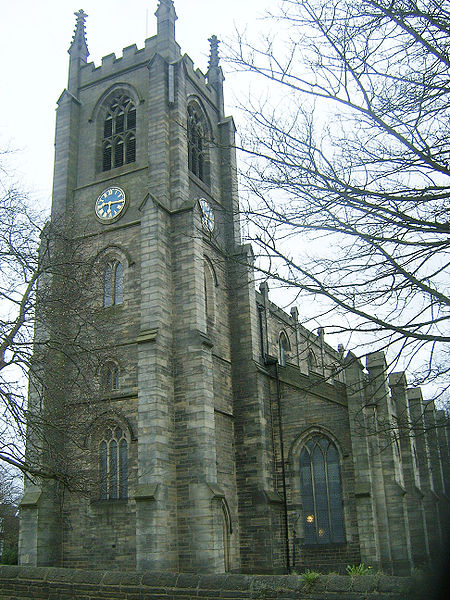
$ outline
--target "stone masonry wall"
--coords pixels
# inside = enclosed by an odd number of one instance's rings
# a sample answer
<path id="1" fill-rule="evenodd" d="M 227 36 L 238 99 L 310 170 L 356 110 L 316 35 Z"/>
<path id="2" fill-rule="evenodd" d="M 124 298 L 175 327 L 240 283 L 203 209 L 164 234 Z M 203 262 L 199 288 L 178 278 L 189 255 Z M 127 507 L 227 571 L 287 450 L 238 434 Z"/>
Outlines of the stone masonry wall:
<path id="1" fill-rule="evenodd" d="M 303 583 L 299 576 L 209 575 L 143 572 L 117 572 L 7 566 L 0 566 L 0 600 L 46 600 L 54 597 L 60 600 L 112 600 L 166 600 L 189 600 L 200 597 L 209 600 L 224 598 L 231 600 L 261 600 L 266 599 L 289 600 L 293 599 L 318 600 L 411 600 L 412 579 L 387 576 L 367 576 L 353 577 L 333 575 L 320 577 L 311 585 Z"/>
<path id="2" fill-rule="evenodd" d="M 315 385 L 312 377 L 303 383 L 304 390 L 299 386 L 302 382 L 297 376 L 297 386 L 290 384 L 294 380 L 296 367 L 289 365 L 285 368 L 280 367 L 281 393 L 281 405 L 285 456 L 290 547 L 293 548 L 293 535 L 296 530 L 295 566 L 300 569 L 312 568 L 322 572 L 337 571 L 343 574 L 347 565 L 361 563 L 354 491 L 354 475 L 348 416 L 345 396 L 328 383 L 317 381 Z M 302 502 L 299 471 L 299 457 L 304 441 L 312 432 L 321 433 L 334 441 L 340 455 L 340 467 L 346 543 L 341 545 L 331 544 L 318 547 L 306 547 L 299 541 L 302 536 Z M 274 400 L 273 413 L 277 415 L 275 382 L 272 382 L 272 396 Z M 276 422 L 274 429 L 276 447 L 279 446 L 278 434 L 279 428 Z M 281 472 L 278 481 L 278 492 L 281 494 Z M 326 389 L 326 398 L 320 392 Z"/>

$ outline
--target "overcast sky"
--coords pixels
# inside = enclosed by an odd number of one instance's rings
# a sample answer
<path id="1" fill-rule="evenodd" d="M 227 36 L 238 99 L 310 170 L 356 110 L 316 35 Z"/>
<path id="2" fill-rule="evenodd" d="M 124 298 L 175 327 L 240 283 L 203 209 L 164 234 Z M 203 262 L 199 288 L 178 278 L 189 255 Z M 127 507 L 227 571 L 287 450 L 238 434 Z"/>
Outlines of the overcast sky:
<path id="1" fill-rule="evenodd" d="M 156 19 L 154 13 L 158 5 L 158 0 L 28 0 L 0 0 L 1 13 L 0 32 L 0 65 L 1 69 L 0 110 L 0 149 L 8 147 L 17 150 L 12 164 L 15 170 L 15 175 L 32 194 L 41 207 L 50 203 L 53 165 L 53 145 L 56 102 L 67 82 L 68 56 L 67 51 L 71 41 L 75 24 L 74 12 L 82 8 L 88 15 L 86 27 L 90 55 L 88 59 L 97 65 L 101 63 L 101 57 L 113 52 L 120 56 L 124 47 L 135 44 L 142 49 L 146 37 L 156 34 Z M 221 39 L 231 38 L 236 27 L 241 30 L 247 27 L 256 30 L 266 7 L 277 5 L 277 0 L 175 0 L 177 15 L 176 36 L 183 52 L 190 55 L 196 66 L 205 72 L 208 64 L 209 38 L 214 33 Z M 234 93 L 237 85 L 229 73 L 225 91 L 228 112 L 232 112 Z"/>

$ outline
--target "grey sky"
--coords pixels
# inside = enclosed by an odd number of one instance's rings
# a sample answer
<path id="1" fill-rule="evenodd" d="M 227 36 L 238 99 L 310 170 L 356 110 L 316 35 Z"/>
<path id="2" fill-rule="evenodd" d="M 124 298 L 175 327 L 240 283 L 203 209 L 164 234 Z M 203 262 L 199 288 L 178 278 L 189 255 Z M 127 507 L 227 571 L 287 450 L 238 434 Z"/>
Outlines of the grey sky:
<path id="1" fill-rule="evenodd" d="M 55 109 L 57 100 L 67 82 L 68 50 L 75 23 L 74 12 L 83 8 L 87 14 L 87 37 L 90 54 L 89 60 L 99 65 L 102 56 L 115 52 L 117 56 L 121 55 L 123 47 L 136 43 L 138 48 L 143 47 L 145 38 L 156 34 L 156 20 L 154 13 L 158 4 L 158 0 L 15 0 L 0 0 L 2 18 L 0 24 L 0 65 L 1 71 L 0 110 L 0 149 L 7 147 L 18 150 L 11 162 L 17 177 L 42 207 L 48 206 L 51 193 Z M 209 38 L 213 33 L 223 40 L 231 36 L 235 28 L 258 28 L 257 18 L 267 7 L 277 5 L 275 0 L 229 0 L 225 3 L 218 0 L 174 0 L 178 16 L 176 28 L 177 40 L 183 51 L 189 54 L 197 66 L 205 72 L 208 62 Z M 229 108 L 233 102 L 233 78 L 228 76 L 226 98 Z"/>

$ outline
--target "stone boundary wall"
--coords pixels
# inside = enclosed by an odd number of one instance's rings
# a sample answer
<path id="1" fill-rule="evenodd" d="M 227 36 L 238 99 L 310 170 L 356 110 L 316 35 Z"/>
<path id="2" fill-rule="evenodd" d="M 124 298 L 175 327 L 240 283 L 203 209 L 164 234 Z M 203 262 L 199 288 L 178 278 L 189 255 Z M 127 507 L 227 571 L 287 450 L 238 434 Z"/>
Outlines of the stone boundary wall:
<path id="1" fill-rule="evenodd" d="M 375 575 L 350 577 L 335 575 L 321 576 L 310 586 L 303 583 L 298 575 L 277 576 L 226 574 L 210 575 L 142 572 L 95 571 L 46 567 L 0 566 L 0 600 L 168 600 L 191 600 L 201 598 L 205 600 L 290 600 L 294 599 L 313 600 L 410 600 L 412 580 L 408 578 Z"/>

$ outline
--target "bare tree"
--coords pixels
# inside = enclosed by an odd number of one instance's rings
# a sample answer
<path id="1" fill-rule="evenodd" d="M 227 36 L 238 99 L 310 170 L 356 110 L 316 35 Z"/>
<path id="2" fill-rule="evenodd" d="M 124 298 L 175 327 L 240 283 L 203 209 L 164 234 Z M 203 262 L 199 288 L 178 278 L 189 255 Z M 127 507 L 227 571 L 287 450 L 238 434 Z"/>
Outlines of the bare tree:
<path id="1" fill-rule="evenodd" d="M 445 0 L 282 0 L 279 13 L 267 20 L 271 31 L 260 43 L 252 43 L 242 34 L 230 58 L 237 67 L 267 82 L 265 101 L 250 99 L 244 107 L 251 126 L 241 145 L 250 158 L 244 180 L 250 195 L 246 215 L 250 221 L 251 238 L 259 248 L 259 267 L 265 275 L 323 301 L 322 324 L 331 333 L 350 332 L 359 344 L 370 343 L 371 349 L 387 349 L 392 362 L 413 373 L 411 384 L 432 383 L 436 397 L 445 393 L 449 383 L 449 318 L 448 273 L 450 242 L 450 10 Z"/>
<path id="2" fill-rule="evenodd" d="M 79 459 L 85 450 L 86 431 L 93 417 L 93 408 L 86 402 L 98 396 L 97 375 L 102 358 L 102 337 L 95 323 L 95 303 L 99 292 L 92 282 L 97 281 L 95 264 L 83 255 L 82 243 L 70 237 L 70 224 L 42 226 L 42 217 L 31 208 L 28 198 L 16 187 L 9 185 L 5 174 L 0 204 L 0 461 L 19 470 L 31 479 L 52 478 L 71 488 L 83 487 L 87 482 L 80 477 Z M 67 459 L 67 444 L 72 444 L 71 461 Z"/>
<path id="3" fill-rule="evenodd" d="M 18 506 L 21 494 L 21 485 L 16 473 L 10 468 L 0 465 L 0 563 L 7 564 L 16 564 L 18 553 L 18 532 L 19 528 L 18 521 Z"/>

